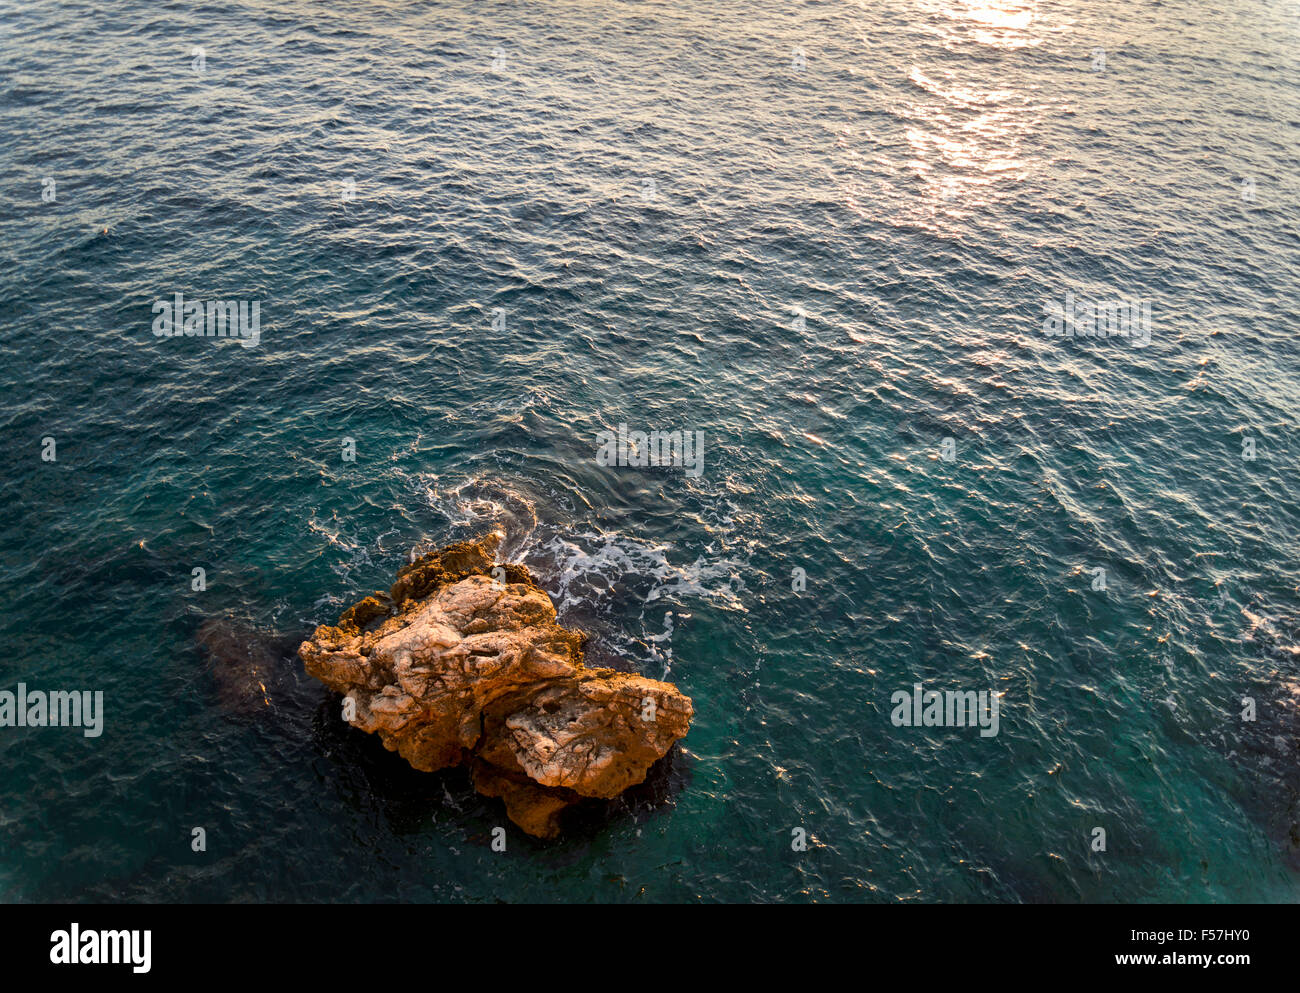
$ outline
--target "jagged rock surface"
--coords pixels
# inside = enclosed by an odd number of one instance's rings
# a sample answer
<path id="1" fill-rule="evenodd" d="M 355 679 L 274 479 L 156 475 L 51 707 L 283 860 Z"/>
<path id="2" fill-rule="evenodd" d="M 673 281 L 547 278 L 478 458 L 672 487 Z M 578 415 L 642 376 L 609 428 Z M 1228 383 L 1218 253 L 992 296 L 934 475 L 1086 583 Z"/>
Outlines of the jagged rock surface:
<path id="1" fill-rule="evenodd" d="M 501 536 L 493 533 L 480 540 L 455 544 L 425 556 L 400 570 L 389 593 L 378 592 L 345 611 L 336 626 L 322 625 L 298 649 L 308 673 L 354 701 L 353 725 L 374 734 L 419 770 L 432 771 L 467 762 L 476 788 L 484 795 L 503 798 L 509 818 L 530 834 L 551 838 L 560 832 L 560 813 L 583 798 L 610 798 L 644 780 L 649 768 L 688 732 L 693 703 L 672 684 L 583 664 L 583 634 L 559 627 L 551 600 L 522 566 L 501 565 L 493 578 L 494 558 Z"/>

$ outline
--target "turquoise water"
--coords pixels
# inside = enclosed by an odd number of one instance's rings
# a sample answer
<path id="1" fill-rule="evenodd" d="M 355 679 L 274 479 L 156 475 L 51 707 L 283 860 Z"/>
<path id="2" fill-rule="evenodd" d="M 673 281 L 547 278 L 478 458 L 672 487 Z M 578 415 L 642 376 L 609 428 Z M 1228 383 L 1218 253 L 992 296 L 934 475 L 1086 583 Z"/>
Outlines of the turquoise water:
<path id="1" fill-rule="evenodd" d="M 128 3 L 7 3 L 0 19 L 0 306 L 7 345 L 0 380 L 3 642 L 0 687 L 103 690 L 106 729 L 0 728 L 0 897 L 13 900 L 1293 901 L 1300 897 L 1300 511 L 1295 494 L 1300 366 L 1291 315 L 1300 291 L 1298 12 L 1292 3 L 965 2 L 620 4 Z M 497 527 L 557 602 L 563 622 L 591 632 L 591 659 L 676 681 L 698 713 L 683 750 L 639 793 L 546 844 L 511 829 L 506 854 L 488 847 L 502 812 L 456 773 L 422 776 L 340 721 L 336 704 L 292 656 L 301 637 L 392 577 L 411 551 Z M 153 335 L 153 301 L 260 300 L 259 344 Z M 913 687 L 999 692 L 1000 732 L 891 724 L 891 694 Z M 1048 338 L 1043 312 L 1071 295 L 1148 302 L 1151 341 Z M 704 472 L 597 465 L 597 433 L 617 427 L 703 432 Z M 230 698 L 200 641 L 266 660 L 268 707 Z"/>

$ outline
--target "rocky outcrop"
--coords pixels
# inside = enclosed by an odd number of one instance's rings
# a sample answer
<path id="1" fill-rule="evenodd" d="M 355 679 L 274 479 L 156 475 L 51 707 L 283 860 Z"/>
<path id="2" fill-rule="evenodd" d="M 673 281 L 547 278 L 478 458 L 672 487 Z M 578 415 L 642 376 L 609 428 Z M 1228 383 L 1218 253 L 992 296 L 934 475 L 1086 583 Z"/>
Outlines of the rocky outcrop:
<path id="1" fill-rule="evenodd" d="M 207 619 L 201 624 L 196 634 L 196 641 L 206 653 L 210 678 L 222 710 L 232 715 L 250 715 L 271 706 L 282 657 L 272 650 L 266 635 L 228 616 L 220 616 Z"/>
<path id="2" fill-rule="evenodd" d="M 400 570 L 390 591 L 370 595 L 344 612 L 336 626 L 321 626 L 298 648 L 308 673 L 351 700 L 351 724 L 374 734 L 417 769 L 431 771 L 467 763 L 477 790 L 503 800 L 509 817 L 526 832 L 543 838 L 558 835 L 562 811 L 585 798 L 611 798 L 644 779 L 650 767 L 686 734 L 693 714 L 692 701 L 671 684 L 583 664 L 584 634 L 559 627 L 551 600 L 522 566 L 493 564 L 501 536 L 493 533 L 480 540 L 456 544 L 424 556 Z"/>

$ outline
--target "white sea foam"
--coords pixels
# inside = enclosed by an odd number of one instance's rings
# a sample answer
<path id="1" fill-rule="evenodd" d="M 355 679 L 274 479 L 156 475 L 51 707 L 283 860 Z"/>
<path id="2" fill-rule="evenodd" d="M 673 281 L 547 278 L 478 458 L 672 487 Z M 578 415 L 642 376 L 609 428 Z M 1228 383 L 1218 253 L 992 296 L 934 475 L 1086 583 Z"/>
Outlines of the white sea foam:
<path id="1" fill-rule="evenodd" d="M 678 564 L 672 563 L 673 546 L 617 534 L 598 534 L 587 532 L 569 538 L 555 535 L 533 554 L 554 563 L 561 609 L 576 605 L 586 597 L 574 589 L 582 584 L 609 589 L 619 585 L 645 590 L 643 599 L 647 603 L 664 598 L 700 597 L 724 608 L 745 611 L 745 607 L 739 595 L 743 591 L 742 562 L 725 557 L 711 559 L 699 555 L 693 562 Z"/>
<path id="2" fill-rule="evenodd" d="M 649 672 L 671 668 L 672 604 L 695 598 L 723 610 L 745 611 L 743 577 L 749 550 L 730 535 L 736 506 L 729 500 L 696 493 L 706 504 L 696 516 L 711 539 L 703 554 L 684 551 L 671 544 L 574 521 L 574 508 L 586 505 L 580 494 L 550 490 L 535 500 L 501 480 L 479 476 L 445 488 L 433 476 L 419 476 L 413 482 L 425 501 L 468 537 L 496 527 L 505 535 L 501 555 L 504 561 L 525 565 L 552 597 L 561 623 L 582 628 L 600 637 L 611 652 L 639 663 Z M 439 539 L 417 549 L 423 553 L 444 539 Z M 677 611 L 679 621 L 691 616 Z"/>

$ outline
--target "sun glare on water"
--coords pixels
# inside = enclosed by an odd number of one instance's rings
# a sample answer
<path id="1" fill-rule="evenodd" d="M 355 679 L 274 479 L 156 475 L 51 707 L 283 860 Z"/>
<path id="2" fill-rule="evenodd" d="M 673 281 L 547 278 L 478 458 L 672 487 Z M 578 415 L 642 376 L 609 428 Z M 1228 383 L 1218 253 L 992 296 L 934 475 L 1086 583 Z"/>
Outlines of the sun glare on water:
<path id="1" fill-rule="evenodd" d="M 1023 141 L 1032 114 L 1025 95 L 1008 85 L 990 86 L 990 79 L 958 78 L 940 65 L 916 65 L 910 67 L 907 79 L 919 96 L 905 107 L 911 122 L 905 133 L 909 149 L 908 169 L 925 184 L 924 210 L 932 224 L 943 214 L 968 212 L 990 202 L 998 182 L 1020 176 L 1028 166 Z M 1036 45 L 1043 39 L 1035 27 L 1036 3 L 1017 0 L 935 0 L 922 5 L 947 46 L 978 44 L 1007 49 Z"/>

